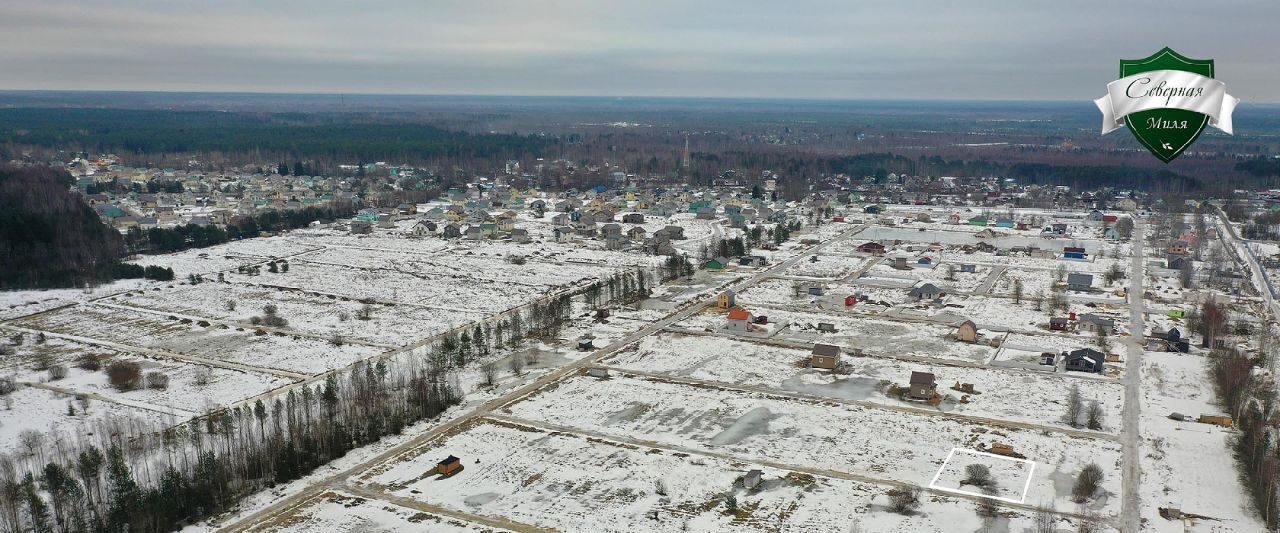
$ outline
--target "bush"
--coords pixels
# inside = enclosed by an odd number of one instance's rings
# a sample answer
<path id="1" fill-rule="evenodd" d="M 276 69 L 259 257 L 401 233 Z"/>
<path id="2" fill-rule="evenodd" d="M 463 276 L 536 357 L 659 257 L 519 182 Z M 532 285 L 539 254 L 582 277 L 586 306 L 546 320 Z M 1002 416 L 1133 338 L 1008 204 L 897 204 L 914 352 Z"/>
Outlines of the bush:
<path id="1" fill-rule="evenodd" d="M 102 363 L 98 356 L 86 353 L 79 356 L 76 362 L 76 366 L 84 370 L 96 372 L 102 369 Z"/>
<path id="2" fill-rule="evenodd" d="M 989 468 L 985 465 L 979 464 L 971 464 L 966 466 L 965 470 L 966 474 L 966 479 L 961 483 L 972 485 L 979 487 L 984 487 L 995 484 L 991 476 Z"/>
<path id="3" fill-rule="evenodd" d="M 274 314 L 269 314 L 262 317 L 261 320 L 262 325 L 273 327 L 287 327 L 288 321 L 282 317 Z"/>
<path id="4" fill-rule="evenodd" d="M 34 370 L 41 371 L 49 370 L 56 362 L 56 360 L 52 354 L 47 353 L 43 353 L 35 356 L 33 366 Z"/>
<path id="5" fill-rule="evenodd" d="M 156 371 L 152 371 L 147 373 L 145 377 L 146 385 L 148 388 L 160 390 L 164 390 L 168 388 L 169 384 L 169 377 L 164 373 Z"/>
<path id="6" fill-rule="evenodd" d="M 1096 493 L 1103 479 L 1103 470 L 1095 463 L 1090 463 L 1083 468 L 1079 474 L 1072 490 L 1073 500 L 1077 503 L 1083 503 Z"/>
<path id="7" fill-rule="evenodd" d="M 139 388 L 142 384 L 143 379 L 141 367 L 138 363 L 129 361 L 114 361 L 107 366 L 106 371 L 110 384 L 118 390 L 123 391 L 133 390 Z"/>
<path id="8" fill-rule="evenodd" d="M 330 344 L 336 347 L 342 347 L 345 343 L 345 339 L 340 335 L 333 335 L 329 340 Z"/>
<path id="9" fill-rule="evenodd" d="M 60 364 L 56 364 L 48 368 L 48 376 L 51 381 L 55 381 L 63 379 L 67 376 L 68 370 L 66 366 Z"/>
<path id="10" fill-rule="evenodd" d="M 5 376 L 0 378 L 0 396 L 6 396 L 16 391 L 17 387 L 17 383 L 14 376 Z"/>
<path id="11" fill-rule="evenodd" d="M 910 514 L 916 510 L 920 504 L 921 489 L 917 486 L 912 486 L 897 489 L 889 493 L 890 507 L 891 511 L 902 515 Z"/>
<path id="12" fill-rule="evenodd" d="M 207 386 L 211 381 L 212 376 L 210 369 L 203 367 L 199 367 L 196 371 L 193 381 L 198 386 Z"/>

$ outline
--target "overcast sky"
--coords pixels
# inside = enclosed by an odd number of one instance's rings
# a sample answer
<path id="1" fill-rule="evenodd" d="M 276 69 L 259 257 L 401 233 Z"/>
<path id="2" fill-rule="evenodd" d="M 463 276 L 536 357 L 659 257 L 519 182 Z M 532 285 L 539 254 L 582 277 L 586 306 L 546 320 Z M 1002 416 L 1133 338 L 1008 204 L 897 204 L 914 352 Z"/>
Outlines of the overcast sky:
<path id="1" fill-rule="evenodd" d="M 1193 58 L 1212 58 L 1230 93 L 1249 101 L 1280 102 L 1280 1 L 1245 2 L 972 0 L 963 2 L 857 1 L 638 0 L 621 2 L 538 0 L 499 1 L 177 0 L 3 0 L 0 4 L 0 89 L 134 90 L 448 94 L 773 97 L 837 99 L 962 99 L 1081 100 L 1102 96 L 1105 83 L 1117 77 L 1118 59 L 1143 57 L 1167 45 Z"/>

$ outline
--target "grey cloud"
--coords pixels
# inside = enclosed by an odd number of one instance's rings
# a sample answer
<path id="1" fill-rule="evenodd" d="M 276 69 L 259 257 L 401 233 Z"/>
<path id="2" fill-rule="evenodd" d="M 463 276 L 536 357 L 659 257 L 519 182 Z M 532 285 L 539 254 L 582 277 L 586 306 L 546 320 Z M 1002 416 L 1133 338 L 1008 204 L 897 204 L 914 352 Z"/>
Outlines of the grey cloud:
<path id="1" fill-rule="evenodd" d="M 1213 57 L 1231 92 L 1251 101 L 1280 101 L 1280 36 L 1265 25 L 1280 19 L 1280 3 L 1265 1 L 1200 4 L 1086 2 L 884 2 L 814 1 L 789 2 L 699 1 L 391 1 L 387 2 L 134 0 L 130 1 L 6 0 L 0 8 L 0 89 L 199 90 L 547 95 L 634 95 L 822 98 L 1029 99 L 1081 100 L 1096 97 L 1116 72 L 1118 59 L 1144 56 L 1167 44 L 1193 57 Z"/>

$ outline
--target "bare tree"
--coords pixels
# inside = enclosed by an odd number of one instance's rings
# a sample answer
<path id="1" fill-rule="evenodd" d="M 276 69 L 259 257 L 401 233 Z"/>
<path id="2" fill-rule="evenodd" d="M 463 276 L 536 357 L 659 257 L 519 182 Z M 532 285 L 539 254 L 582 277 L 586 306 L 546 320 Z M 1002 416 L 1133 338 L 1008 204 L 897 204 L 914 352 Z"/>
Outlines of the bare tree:
<path id="1" fill-rule="evenodd" d="M 1089 429 L 1100 430 L 1103 428 L 1103 423 L 1104 413 L 1098 401 L 1094 399 L 1089 405 L 1086 412 L 1086 416 L 1087 420 L 1086 425 Z"/>
<path id="2" fill-rule="evenodd" d="M 1022 280 L 1020 278 L 1014 280 L 1013 285 L 1012 294 L 1014 303 L 1020 305 L 1023 297 L 1023 292 L 1024 292 Z"/>
<path id="3" fill-rule="evenodd" d="M 524 369 L 524 358 L 517 354 L 512 354 L 508 359 L 509 368 L 514 375 L 521 375 Z"/>
<path id="4" fill-rule="evenodd" d="M 483 364 L 482 367 L 482 372 L 484 379 L 484 385 L 489 386 L 493 386 L 496 381 L 496 366 L 494 362 L 490 361 Z"/>
<path id="5" fill-rule="evenodd" d="M 1083 409 L 1082 400 L 1080 390 L 1078 385 L 1073 385 L 1071 389 L 1067 400 L 1067 404 L 1065 416 L 1066 422 L 1073 427 L 1079 427 L 1079 419 Z"/>

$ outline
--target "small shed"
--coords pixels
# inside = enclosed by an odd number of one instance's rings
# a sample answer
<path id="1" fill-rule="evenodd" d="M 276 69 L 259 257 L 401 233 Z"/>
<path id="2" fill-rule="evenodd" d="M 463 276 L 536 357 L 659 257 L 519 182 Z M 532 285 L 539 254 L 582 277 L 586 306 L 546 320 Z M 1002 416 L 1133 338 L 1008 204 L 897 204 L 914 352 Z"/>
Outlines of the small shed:
<path id="1" fill-rule="evenodd" d="M 731 289 L 727 289 L 717 297 L 716 306 L 722 309 L 729 309 L 736 306 L 736 292 Z"/>
<path id="2" fill-rule="evenodd" d="M 835 324 L 831 323 L 819 322 L 817 325 L 817 329 L 821 332 L 833 333 L 836 332 Z"/>
<path id="3" fill-rule="evenodd" d="M 957 340 L 964 342 L 976 343 L 978 339 L 978 334 L 976 326 L 971 320 L 966 320 L 957 327 L 956 336 Z"/>
<path id="4" fill-rule="evenodd" d="M 1064 317 L 1054 317 L 1050 319 L 1049 326 L 1050 330 L 1059 331 L 1065 331 L 1068 326 L 1068 319 Z"/>
<path id="5" fill-rule="evenodd" d="M 758 487 L 762 481 L 762 471 L 758 469 L 751 469 L 743 477 L 743 487 L 749 490 Z"/>
<path id="6" fill-rule="evenodd" d="M 605 378 L 609 377 L 609 373 L 607 369 L 601 368 L 591 368 L 587 370 L 587 375 L 591 377 L 601 378 Z"/>
<path id="7" fill-rule="evenodd" d="M 460 459 L 450 454 L 449 456 L 437 464 L 437 472 L 445 477 L 450 476 L 462 469 L 462 465 Z"/>
<path id="8" fill-rule="evenodd" d="M 578 340 L 577 347 L 579 351 L 591 351 L 595 349 L 593 344 L 593 340 L 588 338 L 582 338 Z"/>

